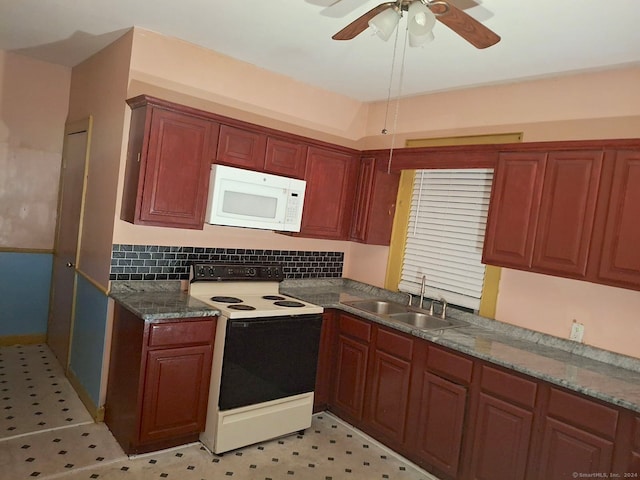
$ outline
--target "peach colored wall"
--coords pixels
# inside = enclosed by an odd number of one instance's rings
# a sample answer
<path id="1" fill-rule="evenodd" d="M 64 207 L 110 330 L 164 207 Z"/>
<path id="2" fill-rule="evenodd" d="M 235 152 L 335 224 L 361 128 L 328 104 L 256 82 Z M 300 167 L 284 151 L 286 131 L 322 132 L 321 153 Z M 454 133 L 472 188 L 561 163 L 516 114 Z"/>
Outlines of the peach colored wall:
<path id="1" fill-rule="evenodd" d="M 378 135 L 385 103 L 364 106 L 216 54 L 183 42 L 136 29 L 133 35 L 130 80 L 127 96 L 148 93 L 249 121 L 350 146 L 377 148 L 387 146 L 391 137 Z M 405 138 L 517 131 L 525 131 L 525 141 L 635 137 L 640 130 L 639 67 L 422 96 L 402 103 L 396 146 Z M 533 274 L 504 272 L 498 302 L 498 319 L 548 333 L 567 337 L 567 317 L 575 315 L 585 320 L 587 342 L 611 350 L 637 356 L 626 341 L 628 332 L 637 328 L 627 313 L 637 311 L 637 293 L 567 280 L 560 286 L 572 294 L 549 297 L 544 315 L 536 316 L 526 312 L 540 311 L 540 291 L 544 292 L 547 280 Z M 242 246 L 246 248 L 327 249 L 345 251 L 345 276 L 380 285 L 386 266 L 387 248 L 287 237 L 272 233 L 208 226 L 201 232 L 135 226 L 119 220 L 119 214 L 123 175 L 120 171 L 112 242 L 208 246 Z M 588 299 L 595 293 L 610 307 L 606 320 Z M 127 131 L 129 118 L 126 110 L 124 125 Z M 126 146 L 123 139 L 121 157 L 122 163 Z"/>
<path id="2" fill-rule="evenodd" d="M 347 146 L 358 147 L 350 137 L 359 138 L 364 134 L 366 107 L 356 101 L 311 87 L 179 40 L 135 28 L 133 35 L 130 80 L 127 98 L 144 93 L 235 118 Z M 350 242 L 300 238 L 277 234 L 272 232 L 206 225 L 202 231 L 151 227 L 130 224 L 119 219 L 124 173 L 122 167 L 118 186 L 113 243 L 149 244 L 317 251 L 340 251 L 345 253 L 344 276 L 358 276 L 363 269 L 358 262 L 353 270 L 350 258 L 352 247 Z M 384 283 L 384 269 L 374 269 L 374 275 L 367 275 L 380 285 Z M 128 129 L 130 113 L 127 109 L 124 129 Z M 126 145 L 123 144 L 123 163 Z"/>
<path id="3" fill-rule="evenodd" d="M 0 246 L 12 249 L 33 249 L 52 250 L 54 245 L 58 189 L 65 121 L 67 114 L 71 73 L 69 68 L 44 62 L 16 54 L 0 50 Z"/>
<path id="4" fill-rule="evenodd" d="M 554 78 L 440 93 L 415 97 L 401 100 L 394 147 L 403 146 L 405 138 L 421 138 L 507 132 L 524 132 L 524 142 L 542 141 L 639 137 L 640 128 L 640 67 L 636 66 L 614 70 L 563 76 Z M 379 132 L 384 119 L 385 103 L 379 102 L 370 105 L 366 137 L 362 140 L 366 148 L 388 148 L 393 135 L 380 136 Z"/>
<path id="5" fill-rule="evenodd" d="M 367 117 L 367 105 L 347 97 L 326 91 L 268 71 L 177 39 L 137 28 L 135 32 L 131 68 L 131 79 L 179 95 L 190 95 L 189 102 L 194 101 L 208 109 L 214 105 L 216 113 L 255 123 L 268 122 L 268 126 L 303 135 L 311 133 L 313 137 L 353 147 L 364 136 Z M 129 94 L 138 93 L 150 93 L 130 90 Z"/>
<path id="6" fill-rule="evenodd" d="M 420 138 L 506 132 L 524 132 L 524 141 L 546 141 L 640 137 L 640 66 L 611 70 L 442 93 L 402 100 L 394 147 L 400 147 L 407 138 Z M 502 274 L 499 290 L 496 318 L 505 322 L 565 338 L 569 335 L 571 323 L 574 318 L 585 325 L 584 343 L 639 358 L 640 324 L 637 313 L 640 307 L 640 292 L 505 269 Z M 362 139 L 367 148 L 387 148 L 393 136 L 377 134 L 383 121 L 385 103 L 371 104 L 366 138 Z"/>
<path id="7" fill-rule="evenodd" d="M 71 86 L 71 96 L 69 110 L 69 121 L 76 121 L 92 115 L 94 119 L 91 139 L 89 167 L 78 268 L 85 274 L 106 289 L 108 285 L 115 205 L 119 202 L 117 195 L 119 172 L 123 151 L 125 114 L 128 108 L 125 102 L 126 98 L 132 35 L 131 31 L 118 40 L 84 62 L 73 68 Z"/>
<path id="8" fill-rule="evenodd" d="M 507 269 L 503 268 L 496 317 L 509 323 L 540 331 L 568 339 L 573 320 L 585 324 L 584 343 L 636 357 L 640 357 L 640 323 L 637 316 L 640 311 L 640 292 L 556 277 Z"/>

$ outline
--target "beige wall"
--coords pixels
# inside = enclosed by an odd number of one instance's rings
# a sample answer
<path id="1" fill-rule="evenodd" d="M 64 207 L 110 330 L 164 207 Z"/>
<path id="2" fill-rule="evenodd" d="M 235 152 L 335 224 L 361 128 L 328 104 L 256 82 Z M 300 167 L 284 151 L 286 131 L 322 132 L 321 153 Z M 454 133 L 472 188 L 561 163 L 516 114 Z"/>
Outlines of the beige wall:
<path id="1" fill-rule="evenodd" d="M 71 72 L 69 68 L 48 63 L 0 50 L 0 247 L 11 249 L 32 249 L 53 250 L 54 243 L 58 188 L 65 121 L 68 107 Z"/>
<path id="2" fill-rule="evenodd" d="M 92 115 L 94 119 L 92 137 L 90 141 L 90 155 L 85 204 L 85 213 L 83 218 L 78 269 L 104 288 L 108 286 L 115 206 L 118 200 L 117 187 L 121 160 L 124 156 L 125 128 L 124 123 L 127 110 L 126 98 L 132 35 L 131 31 L 108 47 L 79 65 L 73 68 L 69 109 L 69 121 L 77 121 Z"/>

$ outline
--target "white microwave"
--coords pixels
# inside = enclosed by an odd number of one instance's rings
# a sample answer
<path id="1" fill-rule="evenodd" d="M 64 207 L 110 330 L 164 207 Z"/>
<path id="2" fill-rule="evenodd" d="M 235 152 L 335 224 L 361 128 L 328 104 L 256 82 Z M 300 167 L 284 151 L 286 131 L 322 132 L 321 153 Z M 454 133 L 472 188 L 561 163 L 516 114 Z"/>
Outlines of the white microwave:
<path id="1" fill-rule="evenodd" d="M 283 231 L 300 232 L 302 213 L 306 186 L 306 182 L 302 180 L 220 165 L 214 164 L 211 168 L 211 173 L 205 222 L 211 224 Z"/>

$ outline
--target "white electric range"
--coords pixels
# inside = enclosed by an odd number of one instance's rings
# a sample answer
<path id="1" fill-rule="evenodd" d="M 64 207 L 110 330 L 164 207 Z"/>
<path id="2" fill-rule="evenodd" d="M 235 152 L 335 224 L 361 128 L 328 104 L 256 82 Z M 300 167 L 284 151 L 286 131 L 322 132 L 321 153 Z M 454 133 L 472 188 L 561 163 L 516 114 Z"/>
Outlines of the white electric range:
<path id="1" fill-rule="evenodd" d="M 282 265 L 242 264 L 195 264 L 191 266 L 190 296 L 220 310 L 214 347 L 206 426 L 200 438 L 204 445 L 215 453 L 220 453 L 308 428 L 311 423 L 313 400 L 323 308 L 279 293 L 279 284 L 284 277 Z"/>

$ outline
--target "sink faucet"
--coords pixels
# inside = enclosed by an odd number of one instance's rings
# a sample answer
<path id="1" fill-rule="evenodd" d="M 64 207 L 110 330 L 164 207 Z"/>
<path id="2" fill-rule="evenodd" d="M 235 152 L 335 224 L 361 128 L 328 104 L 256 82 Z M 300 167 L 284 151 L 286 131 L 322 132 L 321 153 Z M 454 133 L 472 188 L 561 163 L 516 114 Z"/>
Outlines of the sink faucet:
<path id="1" fill-rule="evenodd" d="M 424 275 L 423 274 L 422 278 L 420 294 L 420 299 L 419 303 L 418 308 L 422 308 L 423 306 L 424 297 L 425 289 L 426 276 Z"/>

